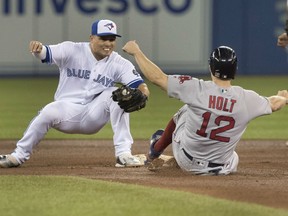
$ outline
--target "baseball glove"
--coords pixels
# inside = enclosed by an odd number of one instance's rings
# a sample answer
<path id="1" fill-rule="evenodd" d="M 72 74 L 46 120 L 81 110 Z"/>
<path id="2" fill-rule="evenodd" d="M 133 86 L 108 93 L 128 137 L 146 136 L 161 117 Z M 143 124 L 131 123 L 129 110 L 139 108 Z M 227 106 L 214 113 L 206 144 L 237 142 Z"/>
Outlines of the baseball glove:
<path id="1" fill-rule="evenodd" d="M 141 92 L 138 88 L 132 88 L 128 86 L 124 85 L 122 85 L 122 86 L 112 92 L 112 99 L 117 102 L 120 107 L 120 108 L 124 109 L 124 111 L 129 113 L 132 112 L 137 111 L 145 107 L 146 106 L 147 96 Z"/>

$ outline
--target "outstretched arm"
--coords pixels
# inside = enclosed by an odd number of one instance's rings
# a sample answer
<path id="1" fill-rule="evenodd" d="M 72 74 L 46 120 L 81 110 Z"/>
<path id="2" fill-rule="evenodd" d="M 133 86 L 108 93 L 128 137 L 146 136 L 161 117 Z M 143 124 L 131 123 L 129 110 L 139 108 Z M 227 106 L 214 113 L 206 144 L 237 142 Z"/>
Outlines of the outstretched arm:
<path id="1" fill-rule="evenodd" d="M 270 103 L 271 108 L 273 112 L 277 111 L 281 109 L 286 105 L 288 104 L 288 94 L 287 90 L 281 90 L 280 92 L 279 90 L 277 95 L 268 97 L 268 99 Z"/>
<path id="2" fill-rule="evenodd" d="M 128 41 L 122 49 L 126 52 L 134 57 L 140 69 L 144 75 L 148 80 L 162 88 L 163 90 L 167 91 L 168 76 L 155 64 L 145 56 L 145 55 L 141 50 L 136 42 L 137 41 Z"/>

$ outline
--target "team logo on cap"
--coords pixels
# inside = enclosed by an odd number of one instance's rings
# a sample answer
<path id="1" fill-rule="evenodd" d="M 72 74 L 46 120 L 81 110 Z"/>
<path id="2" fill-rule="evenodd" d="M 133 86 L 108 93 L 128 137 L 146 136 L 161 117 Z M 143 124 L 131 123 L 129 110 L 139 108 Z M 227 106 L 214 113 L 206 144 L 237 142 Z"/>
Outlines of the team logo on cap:
<path id="1" fill-rule="evenodd" d="M 110 30 L 112 30 L 114 27 L 113 23 L 108 23 L 103 26 L 106 27 Z"/>

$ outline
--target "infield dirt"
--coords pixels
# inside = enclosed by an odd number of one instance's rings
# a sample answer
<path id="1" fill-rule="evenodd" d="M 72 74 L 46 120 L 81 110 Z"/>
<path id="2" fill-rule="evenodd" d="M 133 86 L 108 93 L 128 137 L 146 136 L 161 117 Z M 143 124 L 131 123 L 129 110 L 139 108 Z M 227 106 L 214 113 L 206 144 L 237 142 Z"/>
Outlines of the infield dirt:
<path id="1" fill-rule="evenodd" d="M 285 140 L 279 140 L 275 141 L 271 140 L 260 141 L 258 140 L 240 141 L 236 150 L 239 156 L 240 160 L 237 173 L 232 175 L 224 176 L 196 176 L 185 173 L 177 168 L 163 168 L 156 172 L 149 171 L 146 167 L 130 168 L 114 168 L 115 163 L 114 152 L 112 141 L 108 140 L 43 140 L 35 150 L 30 160 L 25 163 L 21 167 L 8 169 L 1 169 L 0 175 L 54 175 L 77 176 L 93 179 L 97 179 L 118 182 L 177 190 L 206 195 L 231 200 L 258 204 L 276 208 L 288 209 L 288 147 Z M 148 146 L 148 140 L 137 140 L 133 146 L 133 154 L 141 154 L 146 153 Z M 11 153 L 15 146 L 15 141 L 11 140 L 0 140 L 1 154 Z M 168 148 L 164 153 L 168 155 L 172 155 L 171 148 Z"/>

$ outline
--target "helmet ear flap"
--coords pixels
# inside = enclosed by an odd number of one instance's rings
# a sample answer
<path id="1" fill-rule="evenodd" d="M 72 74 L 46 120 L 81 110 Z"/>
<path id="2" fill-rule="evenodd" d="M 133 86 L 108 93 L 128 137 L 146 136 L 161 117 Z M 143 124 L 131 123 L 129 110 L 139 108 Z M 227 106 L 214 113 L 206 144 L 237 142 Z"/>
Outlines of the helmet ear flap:
<path id="1" fill-rule="evenodd" d="M 210 72 L 214 75 L 212 76 L 215 76 L 215 68 L 214 63 L 212 58 L 211 60 L 211 56 L 209 60 L 208 59 Z"/>

